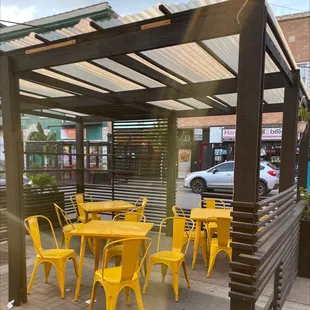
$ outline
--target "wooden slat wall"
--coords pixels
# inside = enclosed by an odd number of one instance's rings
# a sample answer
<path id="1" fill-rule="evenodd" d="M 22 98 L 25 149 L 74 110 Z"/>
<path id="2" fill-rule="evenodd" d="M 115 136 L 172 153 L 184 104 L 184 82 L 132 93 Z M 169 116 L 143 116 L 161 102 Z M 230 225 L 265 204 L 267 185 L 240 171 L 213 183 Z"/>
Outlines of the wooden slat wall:
<path id="1" fill-rule="evenodd" d="M 247 219 L 249 214 L 245 212 L 232 212 L 234 219 L 232 223 L 233 228 L 232 237 L 238 237 L 238 242 L 231 242 L 232 248 L 242 252 L 237 259 L 231 262 L 231 267 L 234 269 L 230 273 L 231 280 L 229 285 L 231 289 L 230 296 L 236 298 L 256 302 L 270 280 L 274 277 L 274 294 L 266 305 L 265 309 L 280 309 L 285 301 L 294 280 L 297 274 L 299 235 L 299 224 L 305 204 L 304 201 L 296 202 L 296 192 L 294 186 L 276 195 L 260 201 L 255 208 L 255 216 L 258 220 L 255 224 L 248 221 L 241 221 L 242 218 Z M 251 234 L 241 232 L 244 227 L 252 227 L 255 233 Z M 237 203 L 239 207 L 243 204 L 235 201 L 233 205 Z M 245 242 L 239 242 L 242 238 Z"/>
<path id="2" fill-rule="evenodd" d="M 127 201 L 134 202 L 140 197 L 147 197 L 148 201 L 145 213 L 147 220 L 154 223 L 157 227 L 161 220 L 166 217 L 166 206 L 167 170 L 168 128 L 167 120 L 159 119 L 161 120 L 126 121 L 113 123 L 113 174 L 112 181 L 114 185 L 112 196 L 115 199 L 122 199 Z"/>
<path id="3" fill-rule="evenodd" d="M 7 239 L 7 216 L 6 209 L 7 211 L 6 194 L 6 186 L 0 186 L 0 241 L 3 241 Z M 54 221 L 52 223 L 56 226 L 58 225 L 54 211 L 53 204 L 55 202 L 61 205 L 62 203 L 59 201 L 54 201 L 48 197 L 42 197 L 39 201 L 37 195 L 34 200 L 28 195 L 27 201 L 29 206 L 33 203 L 35 205 L 42 203 L 43 210 L 41 211 Z M 76 193 L 76 184 L 66 184 L 64 185 L 59 185 L 57 188 L 59 192 L 64 193 L 64 205 L 65 211 L 69 214 L 74 218 L 75 212 L 72 205 L 70 200 L 70 196 Z M 25 189 L 24 194 L 28 191 Z"/>

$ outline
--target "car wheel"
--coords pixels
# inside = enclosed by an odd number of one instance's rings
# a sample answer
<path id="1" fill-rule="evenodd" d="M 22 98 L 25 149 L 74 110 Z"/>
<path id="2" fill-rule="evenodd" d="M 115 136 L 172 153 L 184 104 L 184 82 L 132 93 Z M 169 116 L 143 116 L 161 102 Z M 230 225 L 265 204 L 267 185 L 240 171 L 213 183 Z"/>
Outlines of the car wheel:
<path id="1" fill-rule="evenodd" d="M 199 179 L 194 179 L 191 183 L 191 188 L 194 193 L 200 194 L 205 191 L 206 187 L 205 182 L 203 180 Z"/>
<path id="2" fill-rule="evenodd" d="M 267 192 L 267 187 L 261 180 L 259 183 L 259 196 L 266 196 Z"/>

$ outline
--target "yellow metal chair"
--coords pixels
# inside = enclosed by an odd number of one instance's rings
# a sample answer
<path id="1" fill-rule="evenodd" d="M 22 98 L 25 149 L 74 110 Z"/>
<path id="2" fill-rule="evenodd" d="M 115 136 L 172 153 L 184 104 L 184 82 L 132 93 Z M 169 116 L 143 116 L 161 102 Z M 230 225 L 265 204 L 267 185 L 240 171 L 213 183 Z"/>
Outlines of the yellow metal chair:
<path id="1" fill-rule="evenodd" d="M 215 218 L 209 218 L 209 220 L 206 224 L 205 227 L 207 231 L 208 243 L 208 249 L 210 246 L 210 242 L 214 234 L 217 230 L 217 223 Z M 205 199 L 201 201 L 201 206 L 203 206 L 204 201 L 205 203 L 207 208 L 211 209 L 215 209 L 216 207 L 216 201 L 219 201 L 222 205 L 225 210 L 226 208 L 226 206 L 224 201 L 219 199 Z"/>
<path id="2" fill-rule="evenodd" d="M 120 266 L 123 253 L 123 244 L 115 244 L 115 245 L 108 248 L 106 252 L 106 263 L 105 268 L 109 267 L 108 266 L 108 263 L 113 256 L 115 259 L 115 266 Z M 125 221 L 134 222 L 146 222 L 146 217 L 143 215 L 134 211 L 129 211 L 131 212 L 126 212 L 124 215 L 124 219 Z M 118 215 L 114 216 L 113 221 L 117 221 L 122 215 L 123 214 L 116 214 Z M 107 240 L 107 244 L 112 242 L 111 241 L 113 240 Z"/>
<path id="3" fill-rule="evenodd" d="M 210 277 L 210 275 L 212 271 L 216 257 L 219 252 L 224 251 L 229 257 L 231 261 L 232 257 L 232 249 L 230 246 L 231 241 L 230 236 L 230 227 L 231 219 L 229 218 L 217 218 L 217 238 L 212 238 L 210 244 L 210 254 L 208 272 L 207 277 Z"/>
<path id="4" fill-rule="evenodd" d="M 82 223 L 72 223 L 67 213 L 61 208 L 56 204 L 54 202 L 54 206 L 59 224 L 62 229 L 61 249 L 63 246 L 63 244 L 65 244 L 65 248 L 68 249 L 70 248 L 70 244 L 71 238 L 70 232 L 84 224 Z"/>
<path id="5" fill-rule="evenodd" d="M 140 197 L 135 203 L 135 209 L 134 209 L 136 212 L 141 214 L 144 215 L 145 207 L 147 203 L 148 199 L 145 197 Z"/>
<path id="6" fill-rule="evenodd" d="M 34 247 L 37 253 L 35 262 L 33 270 L 29 284 L 27 289 L 27 293 L 29 294 L 35 278 L 39 265 L 43 263 L 45 272 L 45 282 L 48 283 L 48 278 L 52 264 L 56 269 L 61 298 L 64 298 L 65 274 L 65 268 L 66 262 L 70 259 L 72 259 L 76 275 L 77 277 L 77 272 L 76 255 L 74 249 L 60 249 L 58 244 L 52 224 L 48 218 L 44 216 L 38 215 L 29 217 L 24 220 L 24 224 L 30 235 L 32 239 Z M 37 219 L 45 220 L 49 223 L 52 234 L 55 244 L 56 248 L 52 249 L 44 250 L 42 247 L 39 224 Z"/>
<path id="7" fill-rule="evenodd" d="M 125 288 L 126 299 L 126 303 L 130 304 L 130 289 L 132 289 L 135 293 L 139 310 L 144 310 L 138 274 L 146 258 L 147 253 L 151 245 L 152 241 L 150 238 L 145 238 L 131 238 L 119 240 L 110 243 L 105 246 L 103 253 L 104 260 L 102 265 L 102 269 L 95 272 L 90 304 L 88 310 L 92 309 L 96 294 L 96 290 L 99 282 L 103 286 L 106 296 L 106 310 L 112 310 L 116 309 L 117 298 L 121 290 Z M 121 242 L 123 247 L 122 256 L 122 266 L 106 268 L 107 262 L 107 253 L 110 247 L 114 247 Z M 139 258 L 140 248 L 142 242 L 149 242 L 145 253 L 140 265 L 136 264 Z"/>
<path id="8" fill-rule="evenodd" d="M 207 242 L 206 235 L 205 231 L 200 231 L 199 244 L 199 245 L 202 250 L 203 258 L 206 268 L 207 266 Z M 191 234 L 190 240 L 189 239 L 190 226 L 189 228 L 187 222 L 186 225 L 183 237 L 183 244 L 185 245 L 188 240 L 190 241 L 193 241 L 195 240 L 195 233 Z M 176 205 L 174 206 L 173 206 L 172 210 L 175 217 L 186 217 L 184 212 L 182 208 Z"/>
<path id="9" fill-rule="evenodd" d="M 161 222 L 158 236 L 157 253 L 151 255 L 149 259 L 149 263 L 147 272 L 146 279 L 144 286 L 143 293 L 145 293 L 147 288 L 150 275 L 153 265 L 157 264 L 161 264 L 162 280 L 163 283 L 167 272 L 168 266 L 172 272 L 173 288 L 175 296 L 175 301 L 179 301 L 178 300 L 179 274 L 181 265 L 182 265 L 187 284 L 190 289 L 190 282 L 188 277 L 186 265 L 185 261 L 185 257 L 188 250 L 189 245 L 194 226 L 194 222 L 190 219 L 183 217 L 168 217 Z M 162 229 L 163 224 L 168 222 L 166 221 L 173 221 L 173 230 L 172 247 L 171 251 L 160 251 L 160 240 Z M 191 228 L 185 249 L 184 254 L 182 251 L 184 247 L 183 239 L 184 233 L 187 223 L 188 223 Z"/>
<path id="10" fill-rule="evenodd" d="M 84 198 L 88 197 L 91 202 L 93 202 L 92 196 L 90 194 L 84 193 L 78 193 L 69 197 L 76 213 L 78 222 L 86 223 L 86 215 L 83 207 L 80 206 L 80 204 L 85 202 Z M 99 220 L 101 219 L 99 215 L 97 219 Z M 91 220 L 91 218 L 87 219 L 90 220 Z"/>

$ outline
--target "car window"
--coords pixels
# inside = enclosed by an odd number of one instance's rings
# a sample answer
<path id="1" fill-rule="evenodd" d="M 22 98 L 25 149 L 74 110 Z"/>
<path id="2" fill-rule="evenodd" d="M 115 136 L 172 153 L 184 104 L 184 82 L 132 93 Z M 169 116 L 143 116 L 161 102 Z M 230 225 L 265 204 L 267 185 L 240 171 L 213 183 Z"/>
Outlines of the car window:
<path id="1" fill-rule="evenodd" d="M 273 169 L 274 170 L 279 170 L 279 168 L 271 163 L 267 163 L 267 166 Z"/>
<path id="2" fill-rule="evenodd" d="M 260 170 L 264 170 L 266 168 L 264 166 L 260 165 Z"/>
<path id="3" fill-rule="evenodd" d="M 234 163 L 232 162 L 228 162 L 230 163 L 225 163 L 215 168 L 217 170 L 220 172 L 226 172 L 230 171 L 232 172 L 234 168 Z"/>

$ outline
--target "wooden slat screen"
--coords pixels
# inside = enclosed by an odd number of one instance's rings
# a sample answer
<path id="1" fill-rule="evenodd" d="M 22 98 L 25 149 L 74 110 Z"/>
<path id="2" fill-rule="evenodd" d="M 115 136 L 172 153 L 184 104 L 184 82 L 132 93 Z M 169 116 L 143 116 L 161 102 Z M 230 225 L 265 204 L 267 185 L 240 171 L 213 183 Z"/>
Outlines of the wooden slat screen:
<path id="1" fill-rule="evenodd" d="M 145 212 L 148 221 L 152 222 L 158 225 L 162 219 L 166 217 L 166 212 L 167 170 L 168 138 L 168 125 L 167 120 L 159 119 L 161 120 L 123 121 L 113 123 L 113 174 L 112 181 L 114 185 L 112 196 L 115 199 L 122 199 L 128 201 L 133 202 L 140 197 L 148 197 L 148 203 Z"/>

